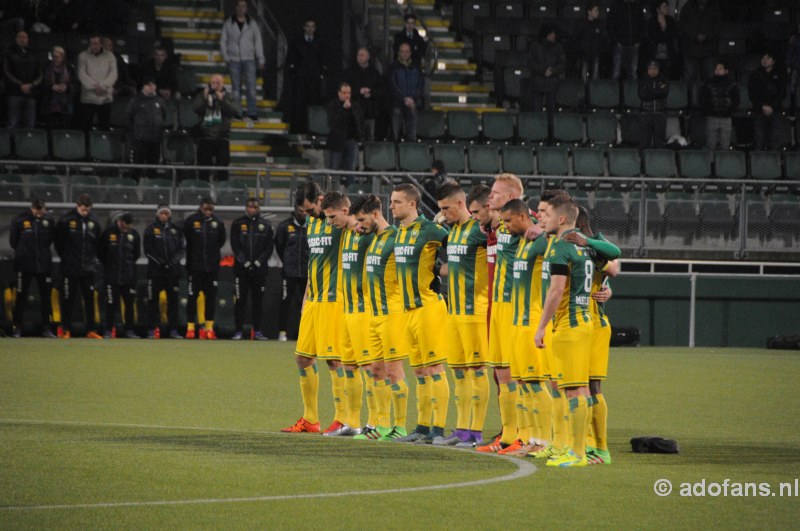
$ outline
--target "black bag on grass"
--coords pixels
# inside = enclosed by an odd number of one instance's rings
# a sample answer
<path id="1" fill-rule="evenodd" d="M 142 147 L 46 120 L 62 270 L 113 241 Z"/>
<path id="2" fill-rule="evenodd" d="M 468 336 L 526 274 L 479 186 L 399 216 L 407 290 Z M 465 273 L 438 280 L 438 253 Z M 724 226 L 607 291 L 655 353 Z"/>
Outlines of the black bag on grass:
<path id="1" fill-rule="evenodd" d="M 635 437 L 630 440 L 633 453 L 654 453 L 675 454 L 679 453 L 679 447 L 677 441 L 656 436 L 644 436 L 640 437 Z"/>

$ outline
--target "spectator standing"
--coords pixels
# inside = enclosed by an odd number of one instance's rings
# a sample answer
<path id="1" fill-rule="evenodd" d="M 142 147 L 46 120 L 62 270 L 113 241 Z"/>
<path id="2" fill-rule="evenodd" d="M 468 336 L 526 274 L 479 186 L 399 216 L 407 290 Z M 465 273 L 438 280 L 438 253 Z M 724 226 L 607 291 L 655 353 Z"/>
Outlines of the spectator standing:
<path id="1" fill-rule="evenodd" d="M 612 75 L 613 79 L 620 79 L 623 67 L 626 71 L 627 77 L 633 79 L 637 78 L 637 71 L 640 46 L 645 33 L 645 20 L 642 4 L 637 0 L 616 0 L 610 10 L 607 23 L 609 38 L 613 46 L 613 58 Z"/>
<path id="2" fill-rule="evenodd" d="M 404 26 L 402 30 L 394 36 L 393 43 L 394 58 L 397 59 L 399 51 L 400 45 L 405 43 L 409 45 L 411 53 L 411 59 L 415 66 L 422 70 L 427 47 L 427 43 L 416 27 L 417 19 L 416 15 L 412 13 L 407 13 L 404 18 Z"/>
<path id="3" fill-rule="evenodd" d="M 559 84 L 559 78 L 563 75 L 566 61 L 564 48 L 557 40 L 557 35 L 554 27 L 545 24 L 541 30 L 538 41 L 531 47 L 529 61 L 532 78 L 533 103 L 535 112 L 541 112 L 543 105 L 546 109 L 548 125 L 548 136 L 552 139 L 554 114 L 556 109 L 556 97 Z"/>
<path id="4" fill-rule="evenodd" d="M 754 150 L 774 149 L 778 147 L 777 130 L 780 125 L 778 120 L 786 88 L 786 80 L 780 69 L 776 67 L 775 57 L 772 52 L 764 52 L 761 59 L 761 67 L 750 75 L 748 82 L 748 94 L 753 104 L 754 144 Z"/>
<path id="5" fill-rule="evenodd" d="M 197 149 L 199 165 L 205 165 L 229 166 L 230 161 L 229 135 L 233 116 L 239 116 L 239 109 L 230 94 L 226 92 L 222 75 L 216 74 L 211 77 L 209 85 L 196 95 L 193 101 L 193 109 L 201 117 L 200 134 Z M 217 175 L 218 180 L 227 180 L 227 172 L 221 171 Z M 209 179 L 209 171 L 201 171 L 201 177 Z"/>
<path id="6" fill-rule="evenodd" d="M 214 214 L 215 203 L 209 196 L 201 199 L 200 210 L 186 218 L 183 225 L 183 232 L 186 242 L 186 266 L 188 273 L 187 328 L 185 339 L 194 339 L 197 316 L 197 301 L 200 290 L 205 294 L 205 326 L 199 330 L 199 339 L 217 340 L 213 326 L 216 306 L 216 297 L 221 255 L 220 251 L 226 240 L 225 226 L 222 220 Z"/>
<path id="7" fill-rule="evenodd" d="M 319 105 L 322 101 L 322 80 L 327 68 L 322 54 L 323 45 L 316 34 L 316 23 L 312 18 L 304 21 L 302 35 L 293 40 L 290 44 L 287 60 L 288 67 L 293 89 L 291 98 L 292 104 L 291 119 L 292 131 L 298 133 L 305 133 L 308 129 L 308 107 L 312 105 Z"/>
<path id="8" fill-rule="evenodd" d="M 739 89 L 734 79 L 730 76 L 729 69 L 726 63 L 718 61 L 715 67 L 714 77 L 703 85 L 700 95 L 700 104 L 706 118 L 706 148 L 713 150 L 719 149 L 727 151 L 730 147 L 730 143 L 732 127 L 732 113 L 738 108 L 740 101 Z"/>
<path id="9" fill-rule="evenodd" d="M 330 130 L 326 144 L 330 154 L 330 169 L 335 170 L 355 171 L 358 163 L 358 144 L 362 137 L 363 125 L 364 120 L 362 111 L 358 102 L 352 100 L 352 88 L 345 82 L 341 82 L 337 93 L 337 97 L 329 103 L 327 108 L 328 124 Z M 341 183 L 347 185 L 352 184 L 353 179 L 352 175 L 341 176 Z"/>
<path id="10" fill-rule="evenodd" d="M 178 315 L 179 281 L 182 276 L 181 261 L 185 253 L 184 237 L 180 227 L 171 222 L 171 211 L 168 205 L 158 205 L 156 218 L 144 231 L 144 252 L 148 261 L 147 272 L 148 339 L 160 338 L 160 333 L 155 333 L 160 326 L 160 292 L 165 291 L 167 302 L 167 314 L 170 339 L 182 339 L 178 332 Z"/>
<path id="11" fill-rule="evenodd" d="M 600 20 L 600 7 L 598 2 L 593 0 L 586 4 L 586 17 L 578 26 L 575 37 L 580 57 L 582 79 L 586 82 L 591 79 L 599 79 L 601 55 L 609 46 L 605 22 Z"/>
<path id="12" fill-rule="evenodd" d="M 392 100 L 392 127 L 394 140 L 399 142 L 401 129 L 403 130 L 405 141 L 416 141 L 418 111 L 422 106 L 422 101 L 424 86 L 424 79 L 421 71 L 412 61 L 409 43 L 403 43 L 399 46 L 397 59 L 392 63 L 388 76 Z"/>
<path id="13" fill-rule="evenodd" d="M 160 46 L 156 46 L 153 51 L 152 57 L 143 67 L 141 71 L 139 80 L 142 85 L 146 79 L 153 79 L 158 87 L 158 95 L 165 101 L 171 101 L 177 89 L 177 71 L 175 66 L 169 59 L 166 48 Z"/>
<path id="14" fill-rule="evenodd" d="M 167 116 L 166 103 L 157 93 L 157 87 L 154 78 L 145 78 L 141 89 L 128 105 L 127 114 L 129 128 L 133 133 L 133 163 L 155 165 L 160 162 L 162 138 L 164 129 L 167 124 Z M 154 170 L 147 170 L 147 174 L 152 177 Z M 146 172 L 137 170 L 137 174 L 140 176 Z"/>
<path id="15" fill-rule="evenodd" d="M 43 81 L 43 72 L 36 55 L 29 48 L 29 37 L 25 31 L 18 31 L 15 37 L 15 42 L 5 56 L 3 63 L 3 68 L 7 93 L 8 129 L 15 129 L 19 123 L 25 128 L 34 128 L 36 120 L 36 107 L 37 89 Z"/>
<path id="16" fill-rule="evenodd" d="M 678 25 L 684 64 L 684 72 L 683 76 L 688 85 L 690 92 L 703 81 L 710 79 L 714 70 L 714 58 L 717 53 L 721 22 L 721 14 L 718 8 L 708 0 L 691 0 L 681 9 Z"/>
<path id="17" fill-rule="evenodd" d="M 223 25 L 220 43 L 221 53 L 228 66 L 232 82 L 232 95 L 237 104 L 241 104 L 241 94 L 242 78 L 247 89 L 247 116 L 254 121 L 258 120 L 256 97 L 256 69 L 264 71 L 265 61 L 262 39 L 258 23 L 248 15 L 248 0 L 237 0 L 235 14 L 226 20 Z"/>
<path id="18" fill-rule="evenodd" d="M 56 337 L 50 328 L 52 277 L 52 260 L 51 245 L 54 239 L 56 225 L 52 217 L 47 213 L 44 200 L 32 199 L 30 208 L 18 215 L 12 223 L 10 233 L 10 245 L 14 252 L 14 270 L 16 274 L 16 300 L 13 313 L 14 328 L 13 333 L 14 337 L 21 337 L 26 307 L 32 281 L 36 281 L 39 293 L 39 306 L 41 317 L 41 332 L 43 337 L 50 338 Z"/>
<path id="19" fill-rule="evenodd" d="M 115 324 L 117 312 L 120 306 L 120 299 L 125 303 L 122 331 L 125 330 L 124 338 L 133 339 L 141 339 L 133 330 L 135 325 L 134 318 L 134 310 L 136 302 L 136 262 L 141 252 L 140 238 L 138 232 L 131 226 L 133 221 L 131 214 L 126 212 L 118 216 L 102 234 L 99 247 L 99 254 L 104 268 L 105 286 L 106 294 L 104 339 L 117 337 Z"/>
<path id="20" fill-rule="evenodd" d="M 136 83 L 131 77 L 128 65 L 120 53 L 115 51 L 115 44 L 113 39 L 109 37 L 102 37 L 103 48 L 114 56 L 116 62 L 117 74 L 117 80 L 113 86 L 112 91 L 114 97 L 121 96 L 125 97 L 135 95 L 136 93 Z"/>
<path id="21" fill-rule="evenodd" d="M 113 100 L 113 88 L 117 80 L 116 60 L 113 54 L 103 49 L 100 35 L 95 34 L 90 37 L 88 49 L 80 53 L 78 60 L 78 76 L 81 86 L 80 100 L 81 104 L 79 119 L 81 127 L 86 131 L 92 128 L 96 115 L 98 128 L 109 128 L 110 122 L 111 104 Z"/>
<path id="22" fill-rule="evenodd" d="M 380 103 L 383 97 L 384 90 L 382 78 L 377 69 L 370 64 L 370 54 L 366 47 L 358 50 L 356 58 L 356 64 L 347 69 L 343 75 L 343 80 L 350 85 L 352 93 L 352 99 L 360 105 L 364 118 L 363 140 L 368 141 L 375 141 L 375 125 L 380 112 Z"/>
<path id="23" fill-rule="evenodd" d="M 271 224 L 260 213 L 259 203 L 257 199 L 249 199 L 246 204 L 246 214 L 232 222 L 230 233 L 230 241 L 234 256 L 234 299 L 235 327 L 234 340 L 242 339 L 244 320 L 248 297 L 251 296 L 251 306 L 252 324 L 251 339 L 260 340 L 268 339 L 261 332 L 263 304 L 263 298 L 266 285 L 267 263 L 274 249 L 274 234 Z"/>
<path id="24" fill-rule="evenodd" d="M 654 15 L 647 22 L 645 57 L 649 60 L 655 59 L 659 62 L 661 72 L 669 79 L 676 79 L 675 66 L 678 60 L 677 50 L 678 34 L 678 24 L 670 14 L 670 8 L 668 0 L 657 0 L 654 6 Z"/>
<path id="25" fill-rule="evenodd" d="M 666 99 L 669 88 L 666 78 L 660 71 L 659 61 L 653 60 L 648 63 L 646 76 L 639 80 L 638 91 L 641 102 L 640 122 L 642 126 L 643 134 L 640 144 L 640 148 L 657 148 L 664 145 L 666 137 Z"/>
<path id="26" fill-rule="evenodd" d="M 93 202 L 88 194 L 80 194 L 77 199 L 75 208 L 60 218 L 57 224 L 54 243 L 61 261 L 61 271 L 63 282 L 61 297 L 62 332 L 59 337 L 70 338 L 72 331 L 72 311 L 78 297 L 82 299 L 87 338 L 103 339 L 96 331 L 95 314 L 95 284 L 98 262 L 98 247 L 101 235 L 101 224 L 91 212 Z"/>
<path id="27" fill-rule="evenodd" d="M 76 83 L 75 72 L 65 60 L 65 50 L 59 46 L 55 46 L 52 51 L 52 59 L 45 71 L 43 83 L 44 89 L 44 97 L 43 112 L 47 126 L 51 128 L 69 128 L 73 115 L 74 108 L 73 106 Z"/>

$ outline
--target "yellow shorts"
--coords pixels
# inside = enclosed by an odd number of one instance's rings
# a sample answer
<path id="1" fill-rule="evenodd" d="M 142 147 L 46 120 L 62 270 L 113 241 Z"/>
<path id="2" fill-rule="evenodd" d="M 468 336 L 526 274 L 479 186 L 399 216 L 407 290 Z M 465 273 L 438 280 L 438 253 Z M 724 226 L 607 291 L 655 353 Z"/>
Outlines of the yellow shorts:
<path id="1" fill-rule="evenodd" d="M 514 346 L 511 333 L 513 318 L 513 306 L 511 302 L 494 302 L 492 306 L 492 311 L 490 319 L 489 344 L 489 355 L 487 359 L 488 366 L 496 367 L 509 367 L 512 353 Z"/>
<path id="2" fill-rule="evenodd" d="M 545 350 L 537 348 L 535 344 L 536 326 L 514 326 L 512 333 L 514 346 L 510 366 L 512 380 L 525 381 L 540 381 L 549 379 L 550 372 Z M 545 336 L 545 345 L 552 340 L 552 332 L 548 326 Z M 538 326 L 538 319 L 535 324 Z"/>
<path id="3" fill-rule="evenodd" d="M 341 302 L 324 302 L 306 301 L 302 312 L 295 354 L 309 358 L 330 359 L 337 360 L 341 359 L 340 344 L 340 334 L 343 312 L 343 306 Z"/>
<path id="4" fill-rule="evenodd" d="M 358 366 L 367 365 L 379 361 L 395 361 L 407 358 L 409 350 L 407 345 L 406 330 L 406 316 L 403 312 L 381 316 L 373 316 L 369 317 L 368 348 L 364 357 L 358 359 Z"/>
<path id="5" fill-rule="evenodd" d="M 369 316 L 367 313 L 362 312 L 358 313 L 345 313 L 342 321 L 341 344 L 341 360 L 343 364 L 350 365 L 357 365 L 358 360 L 365 356 L 368 356 L 368 338 Z"/>
<path id="6" fill-rule="evenodd" d="M 454 368 L 478 367 L 485 365 L 488 354 L 488 339 L 485 316 L 458 316 L 448 315 L 446 328 L 447 358 L 448 365 Z"/>
<path id="7" fill-rule="evenodd" d="M 607 376 L 609 357 L 610 342 L 612 330 L 609 322 L 608 326 L 603 327 L 596 325 L 593 330 L 593 334 L 591 352 L 590 358 L 589 375 L 590 380 L 605 380 Z"/>
<path id="8" fill-rule="evenodd" d="M 447 358 L 446 351 L 446 341 L 443 327 L 447 318 L 447 310 L 445 302 L 441 300 L 413 310 L 406 311 L 406 333 L 409 349 L 409 362 L 412 367 L 422 367 L 434 365 L 446 362 Z"/>
<path id="9" fill-rule="evenodd" d="M 559 388 L 588 386 L 589 376 L 589 365 L 594 328 L 591 322 L 573 328 L 567 327 L 556 328 L 553 333 L 553 350 L 557 365 L 558 374 L 557 379 Z"/>

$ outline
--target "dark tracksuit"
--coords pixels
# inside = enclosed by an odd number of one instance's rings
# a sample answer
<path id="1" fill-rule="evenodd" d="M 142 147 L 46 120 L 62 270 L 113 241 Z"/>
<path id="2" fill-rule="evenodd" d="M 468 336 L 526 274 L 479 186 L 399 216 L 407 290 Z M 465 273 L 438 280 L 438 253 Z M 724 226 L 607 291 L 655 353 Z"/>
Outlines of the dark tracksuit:
<path id="1" fill-rule="evenodd" d="M 670 88 L 664 75 L 660 73 L 655 77 L 646 76 L 639 80 L 638 90 L 641 103 L 641 111 L 639 117 L 644 134 L 640 141 L 640 148 L 655 148 L 662 147 L 666 140 L 666 97 Z"/>
<path id="2" fill-rule="evenodd" d="M 97 250 L 101 234 L 100 222 L 91 213 L 84 218 L 78 214 L 76 208 L 59 218 L 56 229 L 55 247 L 61 259 L 61 271 L 63 278 L 63 286 L 61 297 L 62 324 L 65 331 L 71 331 L 72 321 L 72 311 L 78 289 L 81 294 L 85 314 L 86 332 L 95 331 L 95 317 L 94 286 L 98 263 Z"/>
<path id="3" fill-rule="evenodd" d="M 140 238 L 138 232 L 131 228 L 126 232 L 122 232 L 115 224 L 107 228 L 103 233 L 100 240 L 99 253 L 104 269 L 106 297 L 105 312 L 105 332 L 110 333 L 115 324 L 117 312 L 119 308 L 121 298 L 125 304 L 124 319 L 124 327 L 131 332 L 135 325 L 134 318 L 134 309 L 136 302 L 136 262 L 140 255 Z"/>
<path id="4" fill-rule="evenodd" d="M 264 218 L 260 216 L 253 217 L 243 216 L 232 223 L 230 231 L 230 240 L 235 259 L 234 266 L 235 281 L 234 288 L 234 296 L 235 306 L 234 310 L 236 331 L 241 333 L 243 326 L 248 294 L 252 293 L 251 309 L 252 313 L 252 327 L 254 332 L 261 331 L 263 300 L 267 270 L 267 262 L 274 249 L 274 234 L 270 223 Z"/>
<path id="5" fill-rule="evenodd" d="M 171 331 L 177 329 L 178 321 L 179 282 L 182 275 L 182 271 L 180 261 L 185 253 L 185 246 L 183 234 L 178 226 L 169 221 L 164 225 L 157 219 L 145 229 L 143 241 L 145 254 L 148 260 L 147 275 L 148 324 L 150 331 L 160 325 L 159 295 L 161 291 L 166 291 L 168 324 Z"/>
<path id="6" fill-rule="evenodd" d="M 41 219 L 36 218 L 30 209 L 17 215 L 11 226 L 10 237 L 10 245 L 15 250 L 14 263 L 14 269 L 16 273 L 16 302 L 14 308 L 14 325 L 20 330 L 22 329 L 24 314 L 31 283 L 35 279 L 39 290 L 41 321 L 42 330 L 47 330 L 50 324 L 52 279 L 52 255 L 50 247 L 54 240 L 56 224 L 52 217 L 46 215 Z"/>
<path id="7" fill-rule="evenodd" d="M 183 233 L 186 240 L 186 266 L 188 273 L 187 323 L 195 323 L 197 318 L 197 297 L 201 290 L 205 295 L 205 318 L 208 322 L 214 320 L 220 261 L 221 255 L 220 251 L 226 240 L 225 226 L 221 219 L 214 215 L 206 217 L 199 211 L 186 218 L 183 227 Z"/>
<path id="8" fill-rule="evenodd" d="M 284 282 L 280 312 L 280 330 L 286 331 L 289 338 L 296 339 L 298 331 L 295 325 L 292 330 L 288 330 L 289 314 L 295 312 L 299 316 L 303 298 L 308 283 L 308 250 L 306 230 L 307 222 L 305 216 L 298 220 L 293 214 L 290 217 L 279 224 L 276 232 L 275 243 L 278 254 L 282 261 L 282 274 Z"/>

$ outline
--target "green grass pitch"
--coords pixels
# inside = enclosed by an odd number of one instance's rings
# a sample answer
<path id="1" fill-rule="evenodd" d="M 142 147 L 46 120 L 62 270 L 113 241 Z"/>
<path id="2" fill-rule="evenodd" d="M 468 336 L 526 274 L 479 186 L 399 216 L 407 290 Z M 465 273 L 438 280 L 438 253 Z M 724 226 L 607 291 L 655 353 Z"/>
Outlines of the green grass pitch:
<path id="1" fill-rule="evenodd" d="M 504 459 L 469 451 L 277 433 L 302 413 L 291 343 L 51 340 L 0 340 L 0 529 L 181 528 L 312 528 L 341 529 L 365 526 L 398 529 L 546 527 L 650 528 L 655 527 L 742 527 L 787 528 L 796 525 L 800 497 L 680 497 L 681 482 L 749 482 L 777 484 L 800 478 L 800 402 L 795 398 L 800 375 L 800 355 L 762 350 L 653 348 L 613 349 L 606 391 L 613 465 L 562 470 L 546 468 L 542 461 Z M 644 455 L 630 453 L 629 438 L 652 433 L 679 440 L 681 455 Z M 331 422 L 330 379 L 321 370 L 320 397 L 322 424 Z M 652 486 L 657 479 L 669 479 L 675 488 L 669 497 L 657 497 Z M 497 406 L 491 404 L 486 432 L 499 429 Z M 409 428 L 416 418 L 413 399 L 409 405 Z"/>

